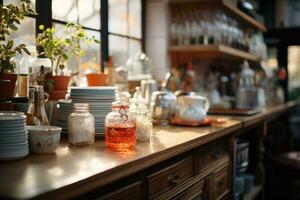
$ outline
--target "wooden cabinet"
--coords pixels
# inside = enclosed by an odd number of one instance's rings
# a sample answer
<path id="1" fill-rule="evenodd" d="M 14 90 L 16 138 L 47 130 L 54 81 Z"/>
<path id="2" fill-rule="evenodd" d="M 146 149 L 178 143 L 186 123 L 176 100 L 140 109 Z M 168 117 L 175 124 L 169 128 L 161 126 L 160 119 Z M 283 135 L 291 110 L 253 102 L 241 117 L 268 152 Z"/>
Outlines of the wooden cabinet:
<path id="1" fill-rule="evenodd" d="M 201 180 L 183 192 L 179 194 L 172 198 L 170 199 L 175 200 L 203 200 L 204 190 L 203 192 L 204 180 Z"/>
<path id="2" fill-rule="evenodd" d="M 213 142 L 206 145 L 198 149 L 196 153 L 196 162 L 195 164 L 196 168 L 196 172 L 199 174 L 203 172 L 208 170 L 207 174 L 208 173 L 210 173 L 225 163 L 229 161 L 228 149 L 227 148 L 227 140 L 222 140 L 214 142 Z"/>
<path id="3" fill-rule="evenodd" d="M 181 160 L 172 165 L 162 169 L 148 176 L 147 175 L 148 189 L 148 193 L 150 198 L 158 196 L 163 193 L 166 192 L 171 189 L 178 186 L 183 183 L 187 181 L 193 177 L 193 158 L 192 156 L 188 156 L 188 157 Z"/>
<path id="4" fill-rule="evenodd" d="M 229 165 L 227 165 L 219 169 L 213 173 L 212 180 L 213 181 L 212 188 L 212 200 L 220 200 L 226 197 L 230 190 L 230 172 Z"/>
<path id="5" fill-rule="evenodd" d="M 159 200 L 225 200 L 231 198 L 230 167 L 228 148 L 228 141 L 225 137 L 218 140 L 195 149 L 192 151 L 171 159 L 168 161 L 144 171 L 140 172 L 140 176 L 136 182 L 109 194 L 99 199 L 104 200 L 119 200 L 123 199 L 136 200 L 144 199 Z M 130 177 L 127 181 L 131 181 Z"/>
<path id="6" fill-rule="evenodd" d="M 135 200 L 141 200 L 142 198 L 142 182 L 140 181 L 135 183 L 134 183 L 113 192 L 106 195 L 102 197 L 98 198 L 95 199 L 97 200 Z"/>

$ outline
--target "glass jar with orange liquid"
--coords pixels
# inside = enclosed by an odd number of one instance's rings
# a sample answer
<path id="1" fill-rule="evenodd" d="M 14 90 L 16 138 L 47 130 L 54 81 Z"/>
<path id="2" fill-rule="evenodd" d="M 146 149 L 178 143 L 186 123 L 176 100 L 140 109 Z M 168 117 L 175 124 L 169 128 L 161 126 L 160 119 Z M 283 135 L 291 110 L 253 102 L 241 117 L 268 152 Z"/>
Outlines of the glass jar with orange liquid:
<path id="1" fill-rule="evenodd" d="M 111 149 L 119 151 L 129 150 L 135 146 L 137 138 L 136 137 L 136 119 L 134 114 L 130 112 L 129 111 L 129 105 L 125 103 L 119 102 L 113 102 L 112 105 L 112 112 L 111 112 L 106 116 L 105 121 L 105 142 L 108 148 Z"/>

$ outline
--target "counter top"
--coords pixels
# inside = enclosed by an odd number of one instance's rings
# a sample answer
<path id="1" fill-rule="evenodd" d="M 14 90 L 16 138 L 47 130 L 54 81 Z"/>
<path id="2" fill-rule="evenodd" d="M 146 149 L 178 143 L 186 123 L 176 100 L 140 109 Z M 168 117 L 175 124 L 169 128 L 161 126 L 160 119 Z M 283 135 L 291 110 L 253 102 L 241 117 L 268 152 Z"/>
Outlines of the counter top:
<path id="1" fill-rule="evenodd" d="M 232 134 L 242 128 L 246 118 L 244 122 L 237 117 L 233 117 L 228 119 L 225 124 L 216 126 L 200 127 L 174 127 L 170 126 L 164 127 L 155 127 L 153 136 L 149 142 L 138 143 L 133 151 L 121 153 L 107 150 L 103 141 L 96 141 L 95 144 L 85 147 L 76 147 L 68 145 L 67 141 L 63 140 L 60 145 L 55 154 L 31 154 L 25 158 L 18 161 L 0 163 L 0 175 L 1 179 L 0 186 L 0 198 L 19 199 L 41 198 L 56 199 L 62 199 L 71 198 L 121 179 L 167 159 L 175 156 L 226 135 Z M 252 116 L 249 120 L 255 119 L 257 117 L 261 120 L 273 111 L 267 110 L 262 113 Z M 284 111 L 291 106 L 286 104 L 284 106 L 273 108 L 274 112 Z"/>
<path id="2" fill-rule="evenodd" d="M 265 120 L 270 120 L 277 116 L 281 113 L 286 111 L 292 108 L 298 104 L 300 102 L 294 101 L 290 101 L 290 102 L 283 104 L 270 106 L 261 110 L 262 111 L 258 113 L 253 115 L 247 116 L 227 115 L 225 116 L 228 117 L 230 119 L 238 120 L 242 122 L 243 126 L 243 128 L 247 128 L 264 121 Z"/>

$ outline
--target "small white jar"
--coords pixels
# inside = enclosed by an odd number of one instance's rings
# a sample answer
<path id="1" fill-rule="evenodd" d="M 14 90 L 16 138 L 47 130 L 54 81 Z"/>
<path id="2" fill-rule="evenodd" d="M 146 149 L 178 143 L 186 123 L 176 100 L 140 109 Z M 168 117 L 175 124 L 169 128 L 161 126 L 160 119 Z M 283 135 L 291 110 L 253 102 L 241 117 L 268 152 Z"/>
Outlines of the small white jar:
<path id="1" fill-rule="evenodd" d="M 83 103 L 75 103 L 74 105 L 74 109 L 73 113 L 70 114 L 68 120 L 68 136 L 69 142 L 73 145 L 84 145 L 93 144 L 95 139 L 95 123 L 94 116 L 90 113 L 89 112 L 89 104 Z"/>

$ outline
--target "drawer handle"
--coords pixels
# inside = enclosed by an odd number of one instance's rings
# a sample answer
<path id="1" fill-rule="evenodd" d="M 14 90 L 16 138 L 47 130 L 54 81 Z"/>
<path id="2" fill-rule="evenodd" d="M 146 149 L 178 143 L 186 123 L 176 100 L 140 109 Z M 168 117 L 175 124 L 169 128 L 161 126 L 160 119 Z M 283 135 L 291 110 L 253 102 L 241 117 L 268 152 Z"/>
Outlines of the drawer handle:
<path id="1" fill-rule="evenodd" d="M 225 180 L 223 179 L 219 181 L 218 182 L 218 186 L 223 186 L 225 182 Z"/>
<path id="2" fill-rule="evenodd" d="M 176 174 L 169 176 L 168 181 L 170 185 L 175 185 L 179 183 L 180 181 L 180 176 Z"/>
<path id="3" fill-rule="evenodd" d="M 10 80 L 0 80 L 0 85 L 8 85 L 10 82 Z"/>
<path id="4" fill-rule="evenodd" d="M 213 153 L 212 153 L 211 157 L 214 159 L 218 159 L 220 157 L 220 153 L 221 152 L 217 151 Z"/>

